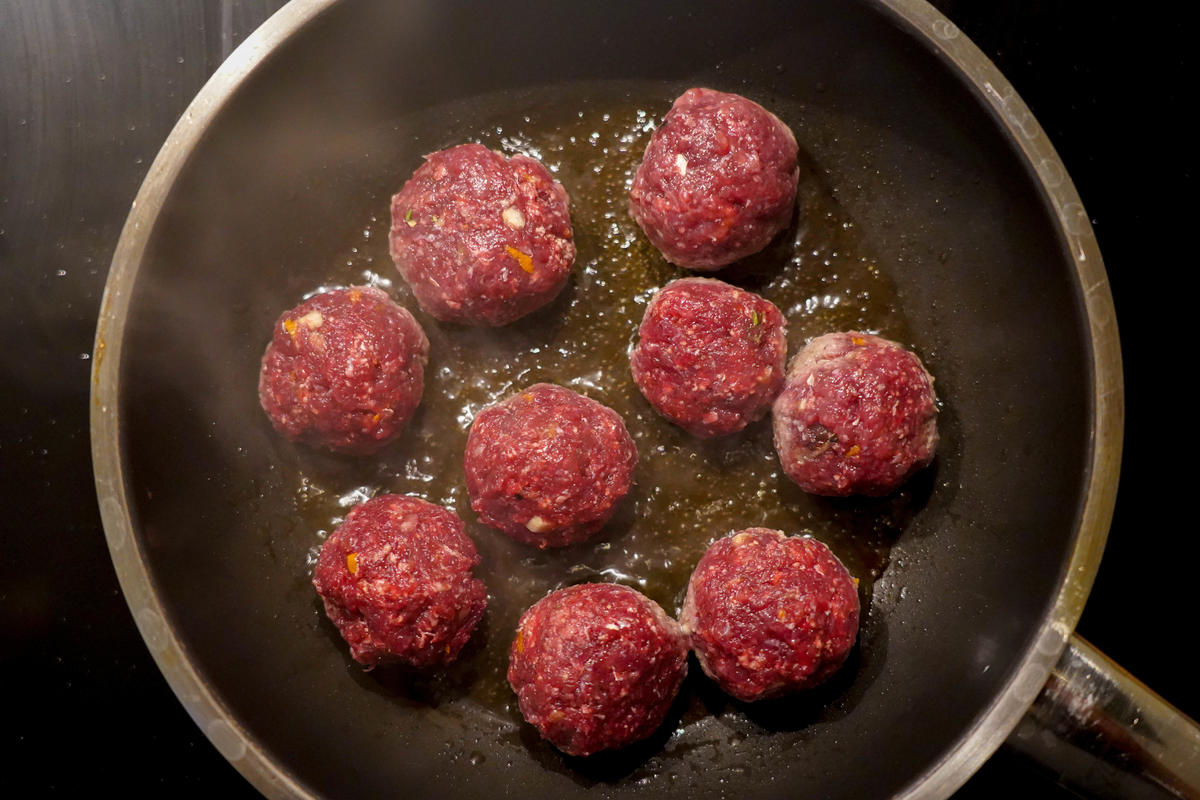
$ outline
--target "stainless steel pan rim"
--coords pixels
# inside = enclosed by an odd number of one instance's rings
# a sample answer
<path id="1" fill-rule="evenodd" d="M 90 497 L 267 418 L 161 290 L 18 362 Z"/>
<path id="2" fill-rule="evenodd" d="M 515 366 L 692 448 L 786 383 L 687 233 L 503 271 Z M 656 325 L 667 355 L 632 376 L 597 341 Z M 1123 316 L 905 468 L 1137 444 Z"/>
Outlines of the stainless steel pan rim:
<path id="1" fill-rule="evenodd" d="M 1120 343 L 1111 291 L 1092 227 L 1077 192 L 1055 150 L 1031 112 L 997 68 L 956 26 L 923 0 L 884 0 L 884 5 L 916 31 L 968 80 L 1000 121 L 1035 172 L 1057 218 L 1060 231 L 1070 251 L 1083 292 L 1092 350 L 1092 445 L 1088 484 L 1072 554 L 1063 574 L 1055 601 L 1009 684 L 950 753 L 925 775 L 912 783 L 903 798 L 950 796 L 1000 746 L 1034 701 L 1059 658 L 1081 614 L 1099 565 L 1112 517 L 1119 475 L 1124 412 Z"/>
<path id="2" fill-rule="evenodd" d="M 313 796 L 278 764 L 273 762 L 220 703 L 194 669 L 174 631 L 164 617 L 162 604 L 146 569 L 145 560 L 135 536 L 126 493 L 124 468 L 120 455 L 121 426 L 118 395 L 122 343 L 130 296 L 148 241 L 170 187 L 212 120 L 249 74 L 280 44 L 338 0 L 292 0 L 243 41 L 207 82 L 179 120 L 156 157 L 136 197 L 115 250 L 102 302 L 94 349 L 91 418 L 93 466 L 102 521 L 118 579 L 137 626 L 159 668 L 193 720 L 222 755 L 265 796 L 276 798 Z"/>
<path id="3" fill-rule="evenodd" d="M 1059 231 L 1076 269 L 1090 331 L 1094 425 L 1087 487 L 1072 555 L 1062 575 L 1055 599 L 1008 685 L 937 765 L 913 780 L 900 796 L 906 798 L 941 798 L 951 795 L 995 750 L 1018 723 L 1047 680 L 1082 611 L 1100 561 L 1115 501 L 1123 425 L 1123 394 L 1120 351 L 1112 296 L 1094 235 L 1076 190 L 1047 137 L 1017 94 L 992 63 L 950 22 L 924 0 L 876 0 L 888 13 L 968 81 L 1023 154 L 1057 217 Z M 250 73 L 276 48 L 339 0 L 292 0 L 235 49 L 188 107 L 156 158 L 136 198 L 113 257 L 95 339 L 91 413 L 92 453 L 101 517 L 120 584 L 137 625 L 158 666 L 189 714 L 222 755 L 259 790 L 269 797 L 309 797 L 313 796 L 249 736 L 198 676 L 172 627 L 168 624 L 133 529 L 120 453 L 121 425 L 118 396 L 122 341 L 130 296 L 148 241 L 171 185 L 213 119 Z"/>

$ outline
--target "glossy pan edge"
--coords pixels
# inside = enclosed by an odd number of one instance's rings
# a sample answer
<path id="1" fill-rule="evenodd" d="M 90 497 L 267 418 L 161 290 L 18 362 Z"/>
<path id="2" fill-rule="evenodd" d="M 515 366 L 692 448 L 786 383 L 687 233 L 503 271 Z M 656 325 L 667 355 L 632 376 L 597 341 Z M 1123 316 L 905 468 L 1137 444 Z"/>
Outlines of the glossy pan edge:
<path id="1" fill-rule="evenodd" d="M 1045 683 L 1077 623 L 1099 565 L 1115 501 L 1124 414 L 1120 351 L 1113 301 L 1096 240 L 1077 193 L 1055 151 L 1027 107 L 995 67 L 948 19 L 922 0 L 879 0 L 878 5 L 957 73 L 988 108 L 1026 160 L 1056 218 L 1059 233 L 1074 263 L 1088 325 L 1092 371 L 1091 404 L 1093 427 L 1087 485 L 1071 556 L 1063 570 L 1054 600 L 1009 682 L 945 756 L 898 795 L 905 798 L 948 797 L 989 757 L 1023 717 Z M 115 251 L 103 298 L 94 347 L 91 410 L 92 455 L 100 510 L 108 545 L 123 592 L 141 634 L 157 664 L 191 717 L 222 755 L 259 790 L 269 797 L 310 797 L 310 793 L 267 755 L 219 702 L 196 673 L 166 619 L 133 530 L 121 457 L 121 424 L 118 401 L 121 348 L 130 296 L 152 229 L 173 182 L 208 127 L 241 84 L 274 49 L 323 12 L 337 4 L 337 0 L 292 0 L 243 42 L 206 83 L 172 131 L 143 181 Z"/>

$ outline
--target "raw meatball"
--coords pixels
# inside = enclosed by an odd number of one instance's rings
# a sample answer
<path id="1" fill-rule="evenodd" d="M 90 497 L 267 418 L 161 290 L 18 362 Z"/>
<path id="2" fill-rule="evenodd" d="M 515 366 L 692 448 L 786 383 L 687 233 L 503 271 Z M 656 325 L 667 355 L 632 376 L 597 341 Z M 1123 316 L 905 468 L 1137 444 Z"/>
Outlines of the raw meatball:
<path id="1" fill-rule="evenodd" d="M 687 673 L 687 645 L 678 624 L 650 599 L 628 587 L 611 584 L 582 584 L 558 590 L 543 598 L 522 616 L 510 653 L 508 680 L 517 696 L 521 713 L 550 743 L 568 755 L 585 756 L 602 750 L 619 748 L 648 737 L 661 725 Z"/>
<path id="2" fill-rule="evenodd" d="M 353 287 L 318 294 L 282 315 L 275 324 L 273 337 L 263 356 L 259 384 L 260 402 L 276 430 L 287 437 L 342 453 L 369 454 L 380 449 L 402 432 L 421 400 L 430 343 L 411 313 L 394 303 L 383 291 L 370 287 Z"/>
<path id="3" fill-rule="evenodd" d="M 775 446 L 786 474 L 807 492 L 829 496 L 864 495 L 879 496 L 889 494 L 934 458 L 938 437 L 936 422 L 937 408 L 932 378 L 916 355 L 894 342 L 869 334 L 849 332 L 828 334 L 815 339 L 796 355 L 789 368 L 784 389 L 773 405 Z"/>
<path id="4" fill-rule="evenodd" d="M 669 262 L 694 270 L 713 270 L 762 250 L 776 234 L 786 228 L 792 216 L 799 174 L 797 142 L 789 128 L 770 112 L 742 96 L 694 87 L 679 97 L 652 136 L 633 181 L 630 197 L 630 212 L 652 242 Z"/>
<path id="5" fill-rule="evenodd" d="M 783 384 L 786 355 L 786 322 L 776 306 L 759 296 L 717 280 L 690 278 L 674 281 L 658 292 L 647 308 L 640 329 L 640 340 L 631 353 L 632 374 L 640 391 L 660 414 L 698 437 L 711 437 L 735 432 L 764 415 Z"/>
<path id="6" fill-rule="evenodd" d="M 390 660 L 421 669 L 449 664 L 456 659 L 484 613 L 487 603 L 485 585 L 471 574 L 480 559 L 460 517 L 448 510 L 415 497 L 388 494 L 376 497 L 354 508 L 322 546 L 312 581 L 323 601 L 327 614 L 349 644 L 352 658 L 369 668 Z"/>
<path id="7" fill-rule="evenodd" d="M 498 326 L 511 322 L 549 303 L 566 284 L 575 255 L 567 192 L 539 162 L 522 154 L 507 158 L 478 144 L 465 144 L 431 154 L 392 200 L 390 244 L 392 258 L 423 309 L 440 320 L 476 325 Z"/>
<path id="8" fill-rule="evenodd" d="M 833 674 L 844 662 L 856 639 L 860 612 L 856 582 L 828 547 L 813 538 L 785 536 L 782 532 L 763 528 L 751 528 L 722 538 L 709 547 L 690 578 L 680 621 L 703 669 L 727 693 L 743 701 L 755 701 L 815 686 Z"/>
<path id="9" fill-rule="evenodd" d="M 464 465 L 471 504 L 481 522 L 504 531 L 513 538 L 542 548 L 572 544 L 585 540 L 606 523 L 630 488 L 637 459 L 636 447 L 619 414 L 600 403 L 557 385 L 537 384 L 481 411 L 472 425 L 467 441 Z"/>

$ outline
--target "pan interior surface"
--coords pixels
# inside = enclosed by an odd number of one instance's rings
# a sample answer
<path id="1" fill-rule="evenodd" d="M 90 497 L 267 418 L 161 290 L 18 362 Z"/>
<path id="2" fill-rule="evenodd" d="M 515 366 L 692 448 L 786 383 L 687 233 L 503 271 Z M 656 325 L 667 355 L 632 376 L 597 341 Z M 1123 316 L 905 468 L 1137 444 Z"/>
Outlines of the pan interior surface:
<path id="1" fill-rule="evenodd" d="M 357 1 L 334 5 L 272 51 L 220 109 L 165 198 L 132 286 L 121 354 L 120 420 L 127 498 L 146 574 L 186 658 L 225 712 L 295 785 L 324 796 L 375 797 L 401 788 L 414 796 L 600 796 L 881 797 L 900 793 L 952 750 L 1010 680 L 1056 597 L 1072 549 L 1088 477 L 1093 416 L 1088 328 L 1073 265 L 1040 187 L 1019 152 L 969 88 L 927 49 L 871 6 L 836 2 L 783 3 L 733 15 L 720 4 L 665 3 L 649 19 L 633 7 L 535 3 L 519 16 L 491 6 L 464 12 L 435 4 Z M 806 519 L 869 577 L 859 647 L 843 674 L 813 695 L 757 707 L 731 703 L 705 685 L 696 668 L 673 722 L 643 747 L 586 761 L 563 758 L 506 709 L 507 698 L 487 690 L 486 659 L 471 661 L 444 684 L 415 686 L 401 675 L 362 672 L 325 621 L 310 583 L 313 550 L 341 510 L 373 489 L 421 492 L 429 475 L 404 454 L 367 469 L 284 444 L 269 430 L 255 394 L 259 358 L 276 315 L 322 285 L 395 279 L 386 255 L 388 199 L 428 152 L 472 138 L 514 150 L 544 148 L 537 121 L 584 145 L 572 119 L 647 130 L 689 86 L 708 86 L 753 97 L 779 114 L 797 133 L 819 219 L 797 223 L 797 241 L 849 242 L 871 266 L 876 304 L 838 316 L 820 290 L 865 262 L 781 259 L 821 310 L 791 319 L 791 352 L 827 323 L 859 323 L 912 343 L 937 377 L 943 444 L 936 466 L 900 498 L 884 504 L 816 503 L 783 486 L 783 505 L 815 509 Z M 535 347 L 541 334 L 576 337 L 560 328 L 569 297 L 514 331 Z M 479 335 L 420 317 L 438 353 Z M 596 245 L 597 269 L 632 270 L 625 260 L 650 257 Z M 590 186 L 564 155 L 560 176 L 581 208 Z M 433 496 L 473 520 L 452 476 Z M 481 402 L 510 386 L 502 381 L 462 400 L 466 423 Z M 773 286 L 764 260 L 737 281 L 756 288 Z M 641 587 L 674 612 L 678 585 Z M 619 411 L 637 414 L 637 396 L 612 388 Z M 502 641 L 508 619 L 493 617 L 486 638 Z M 650 536 L 636 541 L 644 565 L 655 561 Z M 674 274 L 664 268 L 646 272 L 649 290 Z M 604 394 L 611 387 L 603 374 L 580 388 Z M 416 311 L 398 279 L 392 293 Z M 885 520 L 860 529 L 846 519 Z"/>

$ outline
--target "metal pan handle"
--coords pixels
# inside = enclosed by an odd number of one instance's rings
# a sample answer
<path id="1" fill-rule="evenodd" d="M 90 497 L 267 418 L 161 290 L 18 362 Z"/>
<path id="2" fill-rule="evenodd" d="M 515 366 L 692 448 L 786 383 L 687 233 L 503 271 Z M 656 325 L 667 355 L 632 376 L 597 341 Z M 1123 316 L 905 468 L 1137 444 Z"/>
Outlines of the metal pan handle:
<path id="1" fill-rule="evenodd" d="M 1007 739 L 1006 746 L 1032 758 L 1058 773 L 1060 784 L 1091 797 L 1126 800 L 1169 798 L 1200 799 L 1200 726 L 1077 635 L 1072 635 L 1058 662 L 1030 710 Z"/>

